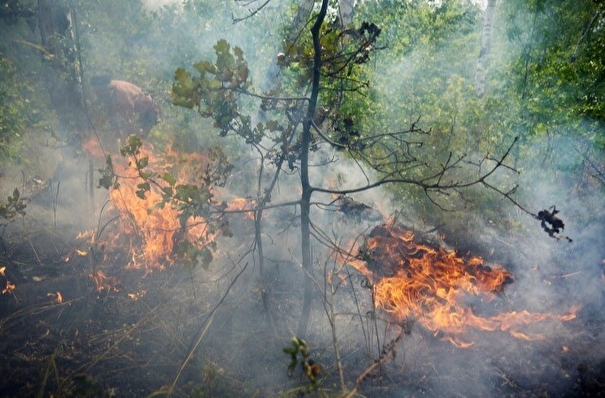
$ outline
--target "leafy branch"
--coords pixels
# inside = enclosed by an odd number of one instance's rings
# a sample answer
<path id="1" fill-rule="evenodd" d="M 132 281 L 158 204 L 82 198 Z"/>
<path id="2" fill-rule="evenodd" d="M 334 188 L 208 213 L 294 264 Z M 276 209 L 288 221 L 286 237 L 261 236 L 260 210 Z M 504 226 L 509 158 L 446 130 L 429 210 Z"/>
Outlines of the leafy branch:
<path id="1" fill-rule="evenodd" d="M 317 377 L 322 373 L 323 368 L 312 359 L 306 341 L 297 337 L 292 337 L 291 342 L 291 346 L 283 348 L 283 352 L 290 356 L 291 361 L 288 367 L 288 376 L 291 377 L 299 364 L 303 372 L 311 384 L 311 387 L 315 390 L 319 389 L 319 385 Z"/>
<path id="2" fill-rule="evenodd" d="M 180 227 L 173 237 L 175 244 L 173 254 L 187 265 L 192 266 L 200 262 L 205 268 L 213 259 L 212 251 L 216 249 L 216 243 L 210 238 L 218 232 L 229 237 L 233 235 L 225 215 L 227 206 L 226 202 L 216 199 L 212 187 L 224 185 L 233 167 L 219 148 L 208 150 L 206 166 L 202 165 L 201 159 L 197 159 L 201 168 L 194 176 L 198 181 L 189 181 L 192 176 L 187 176 L 187 180 L 182 181 L 163 165 L 163 171 L 157 172 L 151 168 L 149 156 L 142 154 L 142 141 L 137 135 L 130 135 L 127 142 L 120 150 L 121 155 L 129 160 L 127 165 L 133 169 L 140 180 L 136 185 L 135 195 L 144 201 L 152 191 L 160 195 L 160 200 L 147 211 L 158 211 L 168 206 L 176 210 Z M 111 157 L 109 155 L 106 159 L 106 168 L 101 171 L 102 177 L 99 184 L 106 188 L 120 189 L 120 179 L 127 178 L 117 174 Z M 203 236 L 210 239 L 204 242 L 192 241 L 187 232 L 190 228 L 203 226 Z M 174 163 L 182 163 L 184 160 L 174 159 Z"/>
<path id="3" fill-rule="evenodd" d="M 25 210 L 29 201 L 29 199 L 25 197 L 22 197 L 20 192 L 16 187 L 13 191 L 12 195 L 7 197 L 7 204 L 0 203 L 0 217 L 8 222 L 14 221 L 17 216 L 25 216 L 26 213 Z M 4 225 L 1 222 L 0 225 Z"/>

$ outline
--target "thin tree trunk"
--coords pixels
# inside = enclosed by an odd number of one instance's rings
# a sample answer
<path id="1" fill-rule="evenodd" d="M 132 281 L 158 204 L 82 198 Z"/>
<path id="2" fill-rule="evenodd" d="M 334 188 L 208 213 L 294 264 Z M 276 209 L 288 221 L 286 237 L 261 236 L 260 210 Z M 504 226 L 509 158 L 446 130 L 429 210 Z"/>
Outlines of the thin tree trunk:
<path id="1" fill-rule="evenodd" d="M 305 27 L 313 8 L 315 1 L 313 0 L 303 0 L 299 2 L 297 11 L 292 22 L 292 25 L 287 38 L 289 42 L 290 41 L 295 41 Z"/>
<path id="2" fill-rule="evenodd" d="M 305 120 L 303 126 L 301 145 L 301 169 L 300 171 L 302 192 L 300 206 L 301 206 L 301 244 L 303 271 L 305 274 L 303 306 L 302 312 L 297 331 L 298 338 L 304 338 L 306 334 L 311 313 L 311 308 L 313 293 L 312 266 L 312 253 L 310 241 L 310 202 L 313 188 L 310 184 L 309 177 L 309 152 L 311 140 L 311 128 L 317 106 L 319 90 L 321 67 L 321 55 L 320 30 L 326 16 L 327 10 L 328 0 L 322 0 L 322 5 L 319 13 L 311 30 L 313 38 L 314 58 L 312 87 L 310 99 Z"/>
<path id="3" fill-rule="evenodd" d="M 352 23 L 353 14 L 356 0 L 339 0 L 339 18 L 341 27 L 346 28 Z"/>
<path id="4" fill-rule="evenodd" d="M 486 61 L 486 58 L 491 48 L 491 41 L 494 19 L 496 11 L 497 0 L 489 0 L 485 12 L 485 16 L 481 40 L 481 47 L 477 62 L 475 77 L 475 89 L 478 97 L 485 95 L 487 74 L 485 65 Z"/>
<path id="5" fill-rule="evenodd" d="M 84 103 L 81 78 L 81 65 L 78 51 L 76 30 L 73 24 L 73 12 L 59 0 L 38 0 L 38 24 L 42 45 L 45 49 L 45 79 L 50 96 L 52 104 L 55 109 L 61 125 L 61 134 L 70 133 L 64 138 L 70 140 L 81 133 L 88 125 L 83 107 Z"/>

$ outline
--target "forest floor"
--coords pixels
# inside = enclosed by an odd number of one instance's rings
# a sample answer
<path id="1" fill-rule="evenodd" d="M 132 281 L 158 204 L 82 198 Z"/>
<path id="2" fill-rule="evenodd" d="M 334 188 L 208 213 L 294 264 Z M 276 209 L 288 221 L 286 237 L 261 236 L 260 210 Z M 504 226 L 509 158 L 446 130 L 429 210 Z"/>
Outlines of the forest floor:
<path id="1" fill-rule="evenodd" d="M 297 372 L 291 379 L 285 373 L 290 358 L 281 351 L 289 345 L 300 308 L 301 287 L 291 283 L 297 272 L 292 265 L 274 263 L 268 273 L 272 283 L 270 288 L 261 286 L 254 276 L 254 267 L 248 264 L 241 280 L 230 288 L 231 283 L 246 264 L 229 261 L 225 256 L 208 270 L 189 270 L 179 267 L 153 272 L 123 267 L 128 261 L 127 250 L 99 264 L 84 239 L 76 237 L 78 231 L 61 230 L 38 223 L 29 223 L 28 227 L 10 228 L 4 231 L 0 255 L 5 293 L 0 296 L 1 396 L 57 396 L 92 397 L 165 395 L 177 377 L 172 393 L 176 396 L 267 396 L 336 395 L 340 389 L 329 327 L 324 320 L 311 324 L 308 342 L 315 360 L 324 365 L 319 392 L 310 392 L 308 380 Z M 597 312 L 603 304 L 595 302 L 594 307 L 579 311 L 577 319 L 553 326 L 552 337 L 533 342 L 519 341 L 501 332 L 492 332 L 489 337 L 478 332 L 471 336 L 477 343 L 470 349 L 459 349 L 416 326 L 397 348 L 398 356 L 376 370 L 363 384 L 359 392 L 365 396 L 564 396 L 602 396 L 605 389 L 605 317 Z M 375 352 L 398 332 L 398 326 L 383 322 L 356 322 L 354 314 L 345 317 L 337 326 L 346 386 L 352 388 L 358 375 L 377 358 Z M 93 272 L 101 270 L 109 277 L 106 288 L 99 290 Z M 367 291 L 350 289 L 337 300 L 352 303 L 354 294 L 368 296 Z M 181 374 L 179 370 L 199 338 L 200 343 Z M 324 308 L 317 301 L 313 317 L 324 319 Z M 359 286 L 360 277 L 353 275 L 349 283 Z M 263 299 L 268 299 L 271 317 L 267 315 Z M 556 280 L 562 286 L 566 280 Z"/>
<path id="2" fill-rule="evenodd" d="M 112 234 L 112 223 L 102 228 L 96 217 L 75 209 L 88 207 L 86 196 L 68 193 L 85 191 L 81 181 L 65 179 L 59 190 L 72 201 L 58 207 L 58 182 L 33 188 L 27 215 L 0 229 L 0 373 L 0 396 L 120 397 L 159 396 L 241 397 L 246 396 L 341 396 L 356 385 L 359 376 L 386 351 L 394 357 L 372 371 L 359 385 L 358 396 L 529 397 L 605 397 L 605 282 L 602 243 L 605 225 L 598 223 L 572 244 L 543 237 L 538 227 L 538 239 L 529 239 L 520 231 L 483 232 L 473 254 L 494 257 L 513 273 L 515 280 L 496 299 L 486 303 L 470 300 L 469 304 L 476 314 L 504 311 L 551 311 L 557 315 L 577 307 L 576 318 L 563 322 L 548 322 L 529 329 L 538 337 L 532 341 L 515 338 L 504 330 L 486 332 L 472 329 L 464 339 L 475 343 L 469 348 L 459 348 L 416 323 L 390 353 L 385 348 L 403 330 L 384 311 L 374 311 L 370 290 L 364 287 L 364 277 L 348 266 L 341 270 L 342 283 L 331 293 L 334 281 L 318 284 L 307 340 L 311 358 L 323 367 L 315 390 L 299 368 L 288 378 L 289 355 L 282 352 L 294 336 L 302 306 L 303 275 L 292 254 L 279 258 L 279 253 L 289 252 L 292 242 L 285 244 L 283 232 L 267 237 L 266 261 L 264 282 L 259 281 L 258 263 L 247 252 L 253 235 L 249 226 L 236 229 L 236 241 L 220 246 L 209 269 L 174 266 L 152 271 L 128 267 L 131 257 L 124 241 L 109 251 L 92 240 L 95 233 Z M 39 156 L 37 181 L 46 180 L 57 173 L 48 164 L 59 161 Z M 87 163 L 74 165 L 75 170 L 89 169 Z M 340 363 L 336 360 L 335 345 L 340 353 Z M 23 187 L 27 181 L 11 181 Z"/>

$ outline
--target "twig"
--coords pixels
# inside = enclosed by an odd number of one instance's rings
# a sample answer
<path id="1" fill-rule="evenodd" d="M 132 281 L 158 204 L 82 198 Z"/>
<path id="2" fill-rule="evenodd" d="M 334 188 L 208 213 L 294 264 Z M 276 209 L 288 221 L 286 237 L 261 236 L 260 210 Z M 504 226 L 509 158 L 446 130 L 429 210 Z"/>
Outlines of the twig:
<path id="1" fill-rule="evenodd" d="M 402 327 L 400 332 L 398 336 L 383 348 L 379 358 L 366 369 L 363 373 L 358 376 L 355 387 L 343 398 L 351 398 L 355 395 L 362 384 L 369 375 L 378 367 L 382 365 L 391 359 L 395 357 L 395 347 L 401 340 L 404 334 L 406 329 Z"/>
<path id="2" fill-rule="evenodd" d="M 266 0 L 263 4 L 253 11 L 249 12 L 249 14 L 243 17 L 237 18 L 233 17 L 232 15 L 233 24 L 235 24 L 243 21 L 252 17 L 262 10 L 271 0 Z"/>
<path id="3" fill-rule="evenodd" d="M 605 175 L 598 167 L 588 156 L 587 154 L 583 153 L 576 147 L 575 150 L 579 155 L 583 157 L 586 162 L 594 169 L 597 174 L 599 178 L 598 179 L 601 183 L 605 185 Z"/>
<path id="4" fill-rule="evenodd" d="M 340 351 L 340 346 L 337 332 L 336 321 L 336 314 L 334 310 L 334 297 L 339 286 L 334 287 L 333 278 L 336 276 L 335 267 L 330 270 L 331 275 L 328 278 L 328 272 L 327 268 L 328 260 L 326 260 L 324 264 L 324 283 L 322 303 L 331 328 L 332 340 L 336 358 L 336 365 L 338 370 L 341 389 L 344 393 L 345 389 L 344 373 L 342 365 L 342 359 Z M 329 293 L 330 295 L 328 299 L 328 285 L 329 287 Z"/>
<path id="5" fill-rule="evenodd" d="M 39 265 L 43 265 L 43 264 L 38 254 L 36 249 L 33 244 L 29 236 L 29 234 L 26 227 L 25 226 L 25 222 L 26 221 L 22 220 L 22 228 L 26 237 L 26 239 L 34 254 Z"/>
<path id="6" fill-rule="evenodd" d="M 249 263 L 246 263 L 234 278 L 221 298 L 201 324 L 197 334 L 192 343 L 171 384 L 168 388 L 167 395 L 172 396 L 173 391 L 184 369 L 193 356 L 208 330 L 219 307 L 224 301 L 229 293 L 231 288 L 246 269 Z"/>

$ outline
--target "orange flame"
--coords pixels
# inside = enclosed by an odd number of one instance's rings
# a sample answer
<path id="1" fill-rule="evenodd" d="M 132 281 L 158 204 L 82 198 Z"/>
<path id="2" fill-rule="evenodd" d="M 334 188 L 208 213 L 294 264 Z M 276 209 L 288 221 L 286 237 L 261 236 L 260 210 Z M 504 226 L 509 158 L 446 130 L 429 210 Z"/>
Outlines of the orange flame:
<path id="1" fill-rule="evenodd" d="M 434 248 L 428 245 L 415 242 L 413 232 L 394 226 L 381 225 L 372 231 L 368 240 L 361 248 L 358 258 L 349 262 L 372 281 L 376 306 L 386 312 L 396 321 L 402 323 L 408 320 L 415 320 L 436 335 L 441 334 L 456 346 L 465 348 L 473 344 L 461 341 L 459 337 L 470 328 L 488 331 L 506 331 L 515 337 L 530 340 L 539 339 L 543 336 L 529 336 L 517 330 L 522 326 L 547 320 L 567 321 L 575 318 L 577 308 L 572 308 L 569 315 L 530 313 L 526 311 L 504 313 L 489 317 L 476 316 L 464 300 L 469 296 L 482 296 L 481 300 L 493 300 L 497 292 L 501 292 L 506 284 L 512 281 L 512 274 L 501 268 L 492 268 L 483 264 L 483 260 L 479 257 L 463 258 L 456 253 L 440 247 Z"/>
<path id="2" fill-rule="evenodd" d="M 228 207 L 225 209 L 228 211 L 246 211 L 245 216 L 250 219 L 254 221 L 254 212 L 250 210 L 254 209 L 254 204 L 253 200 L 245 198 L 235 198 L 229 202 Z"/>
<path id="3" fill-rule="evenodd" d="M 6 294 L 8 293 L 12 294 L 16 287 L 14 283 L 10 282 L 6 276 L 6 266 L 2 266 L 1 268 L 0 266 L 0 276 L 3 281 L 4 279 L 4 285 L 5 285 L 2 289 L 2 294 Z"/>
<path id="4" fill-rule="evenodd" d="M 106 153 L 95 135 L 82 143 L 83 148 L 92 158 L 99 159 L 104 159 Z"/>
<path id="5" fill-rule="evenodd" d="M 113 206 L 120 213 L 119 226 L 119 236 L 114 236 L 110 244 L 122 247 L 127 242 L 131 251 L 131 259 L 128 266 L 133 268 L 162 269 L 167 265 L 173 265 L 175 259 L 174 252 L 180 240 L 186 239 L 200 249 L 214 240 L 216 234 L 210 231 L 204 219 L 190 217 L 187 221 L 187 229 L 182 226 L 178 209 L 168 204 L 157 206 L 163 200 L 161 188 L 152 184 L 150 190 L 146 192 L 144 199 L 137 195 L 141 181 L 137 171 L 123 158 L 116 156 L 113 160 L 114 171 L 119 177 L 119 187 L 110 189 L 109 197 Z M 208 164 L 208 160 L 201 154 L 179 154 L 169 149 L 161 155 L 156 155 L 151 145 L 144 143 L 140 150 L 140 158 L 147 157 L 149 170 L 169 170 L 175 173 L 176 184 L 194 183 L 193 179 L 200 175 L 200 171 Z"/>
<path id="6" fill-rule="evenodd" d="M 102 270 L 98 270 L 93 273 L 89 274 L 89 278 L 94 281 L 96 285 L 96 290 L 101 293 L 103 290 L 118 292 L 119 290 L 117 287 L 120 283 L 118 279 L 111 276 L 107 276 Z"/>
<path id="7" fill-rule="evenodd" d="M 168 265 L 174 265 L 178 256 L 188 252 L 191 244 L 196 250 L 201 250 L 213 243 L 220 231 L 210 227 L 203 217 L 190 217 L 185 220 L 177 208 L 164 200 L 167 193 L 163 188 L 170 190 L 168 181 L 163 177 L 154 177 L 157 184 L 151 181 L 149 189 L 141 199 L 139 184 L 143 182 L 136 168 L 126 159 L 120 156 L 112 156 L 113 171 L 118 177 L 119 186 L 110 188 L 109 197 L 113 207 L 119 214 L 118 231 L 107 231 L 102 243 L 110 249 L 128 246 L 130 250 L 129 268 L 143 268 L 147 270 L 162 269 Z M 169 148 L 160 154 L 156 154 L 149 143 L 144 142 L 138 155 L 138 159 L 147 158 L 147 166 L 144 172 L 168 173 L 175 186 L 199 184 L 209 166 L 209 160 L 207 156 L 197 153 L 179 153 Z M 227 210 L 245 210 L 253 207 L 253 202 L 242 198 L 226 205 Z M 92 139 L 83 145 L 91 156 L 98 157 L 103 152 L 99 147 L 98 140 Z M 227 224 L 221 224 L 223 235 L 229 236 Z M 253 212 L 248 212 L 247 216 L 253 219 Z"/>

